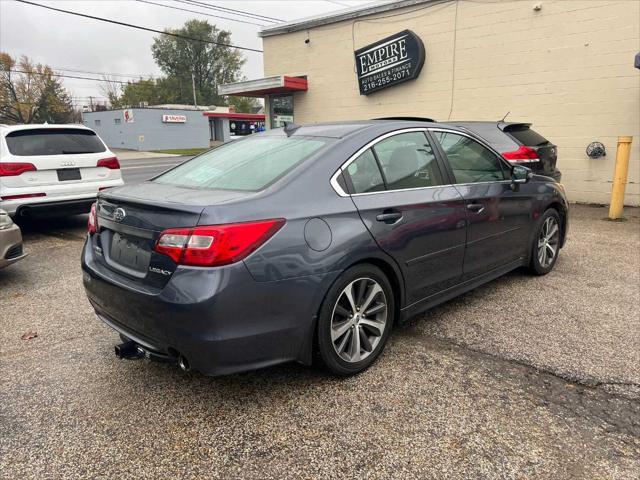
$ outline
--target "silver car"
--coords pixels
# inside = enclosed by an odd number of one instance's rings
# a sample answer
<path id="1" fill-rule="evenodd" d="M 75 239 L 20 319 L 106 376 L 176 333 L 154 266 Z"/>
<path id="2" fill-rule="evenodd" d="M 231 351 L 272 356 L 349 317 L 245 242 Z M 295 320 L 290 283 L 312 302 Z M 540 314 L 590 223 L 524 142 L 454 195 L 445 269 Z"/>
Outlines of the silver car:
<path id="1" fill-rule="evenodd" d="M 5 267 L 22 259 L 27 256 L 23 249 L 21 230 L 18 225 L 14 224 L 8 213 L 0 208 L 0 269 Z"/>

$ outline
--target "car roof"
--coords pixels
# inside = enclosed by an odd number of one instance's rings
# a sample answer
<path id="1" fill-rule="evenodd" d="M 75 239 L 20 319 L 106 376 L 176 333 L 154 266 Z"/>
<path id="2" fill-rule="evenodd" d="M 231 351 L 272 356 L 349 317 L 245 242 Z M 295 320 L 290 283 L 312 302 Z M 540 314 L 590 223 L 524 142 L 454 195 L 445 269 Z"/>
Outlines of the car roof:
<path id="1" fill-rule="evenodd" d="M 43 124 L 20 124 L 12 125 L 0 124 L 0 131 L 5 135 L 11 132 L 16 131 L 35 129 L 48 129 L 71 128 L 87 130 L 93 131 L 84 125 L 80 124 L 51 124 L 45 123 Z"/>
<path id="2" fill-rule="evenodd" d="M 301 125 L 291 124 L 284 128 L 270 129 L 260 135 L 282 136 L 288 133 L 291 136 L 327 137 L 332 138 L 344 138 L 358 132 L 362 132 L 371 128 L 387 125 L 394 128 L 417 128 L 424 127 L 434 128 L 439 127 L 456 129 L 455 125 L 435 122 L 426 120 L 412 120 L 408 119 L 383 119 L 363 120 L 336 122 L 324 122 L 312 124 L 305 124 Z"/>
<path id="3" fill-rule="evenodd" d="M 475 126 L 485 127 L 486 126 L 494 126 L 498 128 L 503 131 L 518 127 L 530 127 L 532 123 L 520 122 L 514 122 L 492 121 L 449 121 L 444 123 L 451 125 L 462 126 L 472 128 Z"/>

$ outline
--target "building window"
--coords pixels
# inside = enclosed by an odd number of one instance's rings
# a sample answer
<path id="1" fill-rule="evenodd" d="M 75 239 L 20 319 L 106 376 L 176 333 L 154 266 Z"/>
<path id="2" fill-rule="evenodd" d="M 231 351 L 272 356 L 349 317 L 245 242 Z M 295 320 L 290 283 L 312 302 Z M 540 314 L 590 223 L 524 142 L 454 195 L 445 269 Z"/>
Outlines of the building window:
<path id="1" fill-rule="evenodd" d="M 284 95 L 270 96 L 270 120 L 271 128 L 285 127 L 285 123 L 294 123 L 294 108 L 293 95 L 289 94 Z"/>
<path id="2" fill-rule="evenodd" d="M 99 119 L 95 119 L 94 122 L 95 126 L 100 126 L 101 124 L 101 120 Z"/>
<path id="3" fill-rule="evenodd" d="M 118 125 L 121 124 L 121 119 L 119 118 L 115 118 L 114 120 L 114 124 Z"/>

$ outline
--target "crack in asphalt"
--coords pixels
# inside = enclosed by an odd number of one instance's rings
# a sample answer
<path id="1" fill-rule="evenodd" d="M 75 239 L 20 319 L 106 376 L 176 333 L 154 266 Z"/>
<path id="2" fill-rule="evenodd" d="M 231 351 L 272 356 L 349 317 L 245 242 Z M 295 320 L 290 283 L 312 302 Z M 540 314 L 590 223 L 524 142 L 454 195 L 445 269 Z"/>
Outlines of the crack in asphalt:
<path id="1" fill-rule="evenodd" d="M 515 359 L 508 358 L 462 345 L 450 340 L 427 336 L 428 339 L 440 348 L 446 348 L 467 356 L 471 356 L 482 362 L 489 368 L 488 361 L 497 365 L 493 368 L 505 373 L 498 365 L 506 363 L 520 371 L 520 376 L 524 376 L 528 381 L 522 382 L 523 387 L 539 398 L 541 404 L 563 413 L 568 411 L 574 415 L 582 417 L 589 416 L 595 417 L 609 426 L 610 433 L 620 433 L 631 437 L 623 441 L 635 448 L 640 448 L 640 399 L 607 391 L 598 384 L 590 384 L 575 380 L 570 380 L 555 372 L 537 367 Z M 634 388 L 638 384 L 630 383 Z"/>
<path id="2" fill-rule="evenodd" d="M 504 356 L 485 350 L 473 348 L 467 344 L 456 342 L 453 340 L 439 337 L 429 336 L 433 339 L 455 347 L 469 351 L 477 354 L 489 356 L 495 359 L 532 369 L 538 372 L 550 375 L 566 382 L 576 384 L 588 388 L 597 388 L 611 395 L 621 396 L 631 400 L 639 401 L 640 399 L 638 398 L 612 393 L 600 388 L 607 385 L 626 386 L 634 388 L 640 388 L 640 383 L 614 380 L 602 380 L 586 375 L 581 378 L 577 376 L 565 375 L 549 368 L 535 365 L 516 358 Z"/>

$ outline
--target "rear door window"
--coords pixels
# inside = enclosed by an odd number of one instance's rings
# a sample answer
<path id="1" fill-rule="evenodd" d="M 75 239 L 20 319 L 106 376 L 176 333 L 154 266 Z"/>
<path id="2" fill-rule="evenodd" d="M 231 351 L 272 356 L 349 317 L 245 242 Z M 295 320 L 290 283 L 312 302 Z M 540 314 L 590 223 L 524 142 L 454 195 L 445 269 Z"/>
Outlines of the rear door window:
<path id="1" fill-rule="evenodd" d="M 443 184 L 441 173 L 431 146 L 423 132 L 408 132 L 390 137 L 377 143 L 373 148 L 382 169 L 388 190 L 397 190 L 413 188 L 421 188 L 439 185 Z"/>
<path id="2" fill-rule="evenodd" d="M 265 136 L 236 141 L 207 152 L 157 177 L 153 181 L 159 183 L 194 188 L 253 191 L 261 190 L 284 175 L 314 153 L 327 144 L 327 139 L 303 137 L 273 137 Z"/>
<path id="3" fill-rule="evenodd" d="M 366 193 L 386 190 L 381 172 L 371 149 L 369 149 L 349 164 L 344 173 L 351 183 L 353 193 Z"/>
<path id="4" fill-rule="evenodd" d="M 67 128 L 51 128 L 47 129 L 28 129 L 11 132 L 5 137 L 8 149 L 11 154 L 18 156 L 59 155 L 94 153 L 105 152 L 106 148 L 95 132 L 90 130 Z"/>
<path id="5" fill-rule="evenodd" d="M 456 182 L 460 184 L 498 181 L 505 180 L 506 177 L 504 172 L 502 163 L 493 152 L 474 140 L 466 136 L 448 132 L 442 132 L 434 131 L 433 134 L 441 145 L 445 153 L 454 175 Z"/>
<path id="6" fill-rule="evenodd" d="M 507 133 L 521 143 L 522 145 L 534 147 L 535 146 L 542 146 L 550 143 L 548 140 L 533 130 L 526 126 L 520 127 L 512 127 L 505 130 Z"/>

